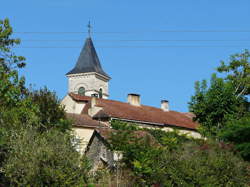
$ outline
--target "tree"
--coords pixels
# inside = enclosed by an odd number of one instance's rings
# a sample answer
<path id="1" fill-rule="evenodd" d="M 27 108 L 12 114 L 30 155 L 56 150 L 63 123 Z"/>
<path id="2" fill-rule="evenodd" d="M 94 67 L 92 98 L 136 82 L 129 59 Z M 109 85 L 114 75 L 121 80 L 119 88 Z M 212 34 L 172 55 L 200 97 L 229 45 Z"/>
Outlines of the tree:
<path id="1" fill-rule="evenodd" d="M 36 129 L 29 129 L 19 129 L 15 137 L 12 138 L 8 144 L 10 149 L 8 157 L 4 163 L 2 170 L 4 171 L 4 175 L 8 178 L 11 186 L 81 186 L 87 183 L 88 173 L 90 166 L 86 160 L 80 158 L 80 156 L 71 142 L 73 141 L 71 136 L 56 130 L 50 130 L 41 134 Z"/>
<path id="2" fill-rule="evenodd" d="M 18 56 L 12 51 L 12 47 L 13 47 L 16 45 L 20 44 L 20 40 L 11 38 L 11 35 L 13 32 L 8 19 L 3 19 L 5 20 L 0 20 L 0 66 L 7 72 L 12 71 L 12 70 L 17 68 L 21 68 L 25 66 L 25 58 L 22 56 Z"/>
<path id="3" fill-rule="evenodd" d="M 33 107 L 23 107 L 28 104 L 28 100 L 22 101 L 26 91 L 25 86 L 25 80 L 23 77 L 19 78 L 17 70 L 25 66 L 25 58 L 21 56 L 17 56 L 12 50 L 12 48 L 20 43 L 20 40 L 11 38 L 12 30 L 8 19 L 3 19 L 5 20 L 0 20 L 0 159 L 0 167 L 2 166 L 3 162 L 7 156 L 9 149 L 7 144 L 11 135 L 11 129 L 19 125 L 19 122 L 23 120 L 24 124 L 28 126 L 28 118 L 31 117 L 32 119 L 31 121 L 35 120 L 34 118 Z M 0 181 L 6 180 L 0 171 Z"/>
<path id="4" fill-rule="evenodd" d="M 25 66 L 25 58 L 22 56 L 17 56 L 12 50 L 12 48 L 20 43 L 20 39 L 12 39 L 11 36 L 12 32 L 12 28 L 9 23 L 9 19 L 5 19 L 4 21 L 0 20 L 0 81 L 0 106 L 12 106 L 16 103 L 18 103 L 18 102 L 23 95 L 25 91 L 25 86 L 24 88 L 25 81 L 24 77 L 19 78 L 18 74 L 17 69 Z"/>
<path id="5" fill-rule="evenodd" d="M 234 144 L 236 149 L 241 155 L 245 160 L 250 161 L 250 115 L 249 115 L 237 120 L 235 120 L 235 119 L 228 122 L 226 126 L 219 135 L 220 138 L 225 141 L 230 142 Z"/>
<path id="6" fill-rule="evenodd" d="M 195 114 L 195 120 L 199 122 L 201 126 L 201 132 L 205 135 L 216 135 L 218 131 L 225 126 L 226 122 L 230 119 L 237 118 L 241 117 L 241 111 L 240 113 L 241 107 L 244 103 L 244 99 L 241 97 L 237 98 L 233 93 L 234 89 L 231 83 L 225 81 L 221 78 L 217 78 L 214 73 L 210 82 L 210 87 L 208 88 L 204 80 L 201 85 L 200 82 L 196 82 L 195 95 L 191 97 L 191 102 L 189 102 L 189 110 Z"/>
<path id="7" fill-rule="evenodd" d="M 217 68 L 218 72 L 222 73 L 226 73 L 227 75 L 225 78 L 225 80 L 227 80 L 231 82 L 233 84 L 234 88 L 234 94 L 238 97 L 248 95 L 250 94 L 250 61 L 249 63 L 250 52 L 247 50 L 246 49 L 243 53 L 239 54 L 232 55 L 228 64 L 227 64 L 223 61 L 222 61 L 220 66 Z"/>
<path id="8" fill-rule="evenodd" d="M 71 129 L 71 123 L 66 117 L 65 111 L 63 106 L 61 105 L 59 100 L 57 97 L 55 92 L 53 92 L 49 91 L 45 86 L 45 88 L 38 90 L 30 92 L 29 97 L 31 97 L 32 103 L 36 106 L 38 107 L 38 111 L 37 115 L 39 116 L 40 120 L 39 130 L 42 132 L 47 130 L 51 128 L 56 128 L 64 132 Z"/>
<path id="9" fill-rule="evenodd" d="M 248 172 L 247 168 L 248 164 L 244 162 L 241 158 L 234 154 L 231 144 L 218 143 L 213 141 L 188 139 L 189 138 L 180 136 L 176 133 L 170 132 L 165 132 L 153 129 L 140 129 L 139 132 L 144 131 L 148 132 L 157 138 L 154 139 L 160 141 L 161 147 L 153 142 L 152 138 L 142 137 L 136 137 L 132 135 L 138 131 L 133 124 L 127 124 L 117 121 L 113 124 L 118 131 L 111 136 L 110 141 L 112 149 L 124 152 L 122 161 L 125 165 L 123 169 L 129 169 L 134 177 L 137 185 L 140 186 L 202 186 L 247 186 L 249 183 Z M 172 143 L 178 145 L 176 146 L 170 145 Z M 120 126 L 122 130 L 118 130 Z"/>
<path id="10" fill-rule="evenodd" d="M 88 162 L 78 154 L 72 144 L 73 138 L 70 134 L 71 123 L 66 118 L 64 108 L 59 105 L 59 101 L 54 93 L 46 89 L 30 92 L 25 86 L 25 81 L 24 77 L 19 77 L 18 70 L 25 66 L 24 57 L 20 56 L 16 56 L 12 49 L 16 45 L 20 44 L 20 40 L 11 38 L 12 30 L 8 20 L 0 21 L 0 184 L 6 186 L 79 186 L 85 184 L 87 180 L 89 167 Z"/>
<path id="11" fill-rule="evenodd" d="M 248 164 L 244 162 L 241 158 L 237 157 L 231 150 L 231 146 L 226 144 L 219 144 L 216 142 L 201 141 L 200 143 L 191 142 L 187 142 L 182 145 L 178 150 L 171 153 L 165 161 L 166 169 L 164 170 L 165 174 L 165 186 L 229 186 L 240 186 L 244 187 L 249 185 L 249 172 L 247 168 Z"/>
<path id="12" fill-rule="evenodd" d="M 195 88 L 195 95 L 191 99 L 189 106 L 190 111 L 196 115 L 195 120 L 199 122 L 201 126 L 200 131 L 202 133 L 206 136 L 213 135 L 218 139 L 224 141 L 229 142 L 234 144 L 236 149 L 245 160 L 250 160 L 249 128 L 250 126 L 249 121 L 250 115 L 248 97 L 250 93 L 250 65 L 249 60 L 250 54 L 246 49 L 242 54 L 238 54 L 232 55 L 228 64 L 222 61 L 220 66 L 216 69 L 225 76 L 222 78 L 218 78 L 213 74 L 209 89 L 204 80 L 201 86 L 199 81 L 197 82 Z"/>

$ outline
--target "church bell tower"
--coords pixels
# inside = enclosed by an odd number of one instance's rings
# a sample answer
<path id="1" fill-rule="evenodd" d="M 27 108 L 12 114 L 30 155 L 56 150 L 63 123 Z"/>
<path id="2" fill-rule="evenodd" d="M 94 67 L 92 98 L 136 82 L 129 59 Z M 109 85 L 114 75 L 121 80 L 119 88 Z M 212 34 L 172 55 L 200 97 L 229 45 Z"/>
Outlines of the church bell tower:
<path id="1" fill-rule="evenodd" d="M 83 48 L 78 59 L 76 64 L 74 68 L 65 75 L 68 77 L 68 91 L 69 93 L 73 93 L 85 96 L 92 96 L 107 99 L 109 96 L 109 88 L 108 84 L 110 79 L 111 79 L 108 74 L 106 74 L 102 68 L 101 64 L 98 57 L 91 38 L 90 35 L 86 40 Z"/>

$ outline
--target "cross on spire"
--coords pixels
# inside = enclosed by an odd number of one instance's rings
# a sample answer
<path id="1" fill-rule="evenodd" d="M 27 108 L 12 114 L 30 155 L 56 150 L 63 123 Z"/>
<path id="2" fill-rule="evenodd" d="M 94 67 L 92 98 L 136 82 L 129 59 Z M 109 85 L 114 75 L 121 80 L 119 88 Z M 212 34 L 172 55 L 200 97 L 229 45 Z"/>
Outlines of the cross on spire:
<path id="1" fill-rule="evenodd" d="M 92 27 L 89 20 L 87 27 L 88 27 L 88 34 L 90 38 L 91 36 L 91 31 Z"/>

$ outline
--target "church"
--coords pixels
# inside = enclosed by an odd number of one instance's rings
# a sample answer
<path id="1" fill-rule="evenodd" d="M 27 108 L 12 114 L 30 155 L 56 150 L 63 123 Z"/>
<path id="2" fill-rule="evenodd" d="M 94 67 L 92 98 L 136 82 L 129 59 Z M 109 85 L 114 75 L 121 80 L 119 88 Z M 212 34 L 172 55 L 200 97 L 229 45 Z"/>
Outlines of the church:
<path id="1" fill-rule="evenodd" d="M 74 68 L 67 73 L 66 75 L 68 79 L 68 92 L 61 102 L 61 103 L 65 108 L 68 118 L 72 119 L 74 124 L 73 129 L 76 136 L 80 141 L 79 151 L 84 152 L 86 147 L 88 144 L 96 129 L 105 128 L 111 128 L 109 123 L 113 120 L 120 120 L 125 122 L 134 123 L 141 127 L 148 128 L 158 128 L 167 131 L 172 131 L 176 128 L 181 133 L 196 138 L 200 138 L 200 135 L 197 131 L 198 124 L 191 119 L 194 117 L 191 113 L 183 113 L 170 110 L 168 100 L 162 100 L 159 108 L 143 105 L 140 100 L 140 95 L 133 93 L 128 94 L 127 98 L 127 102 L 122 102 L 108 99 L 112 93 L 109 93 L 109 80 L 112 78 L 103 70 L 91 37 L 88 37 L 85 42 L 84 46 L 76 63 Z"/>

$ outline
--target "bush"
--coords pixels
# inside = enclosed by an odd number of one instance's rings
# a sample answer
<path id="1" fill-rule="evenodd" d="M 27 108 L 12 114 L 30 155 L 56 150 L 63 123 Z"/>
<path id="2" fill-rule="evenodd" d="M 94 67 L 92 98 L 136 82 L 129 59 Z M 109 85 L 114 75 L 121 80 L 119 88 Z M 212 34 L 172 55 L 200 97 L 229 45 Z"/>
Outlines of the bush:
<path id="1" fill-rule="evenodd" d="M 50 91 L 45 87 L 45 88 L 36 91 L 30 92 L 30 94 L 29 95 L 33 103 L 33 105 L 38 107 L 38 111 L 37 116 L 39 116 L 40 121 L 39 130 L 42 132 L 52 128 L 56 128 L 61 131 L 64 132 L 70 129 L 71 129 L 71 123 L 67 120 L 66 115 L 64 109 L 64 107 L 60 105 L 60 102 L 55 93 Z"/>
<path id="2" fill-rule="evenodd" d="M 211 186 L 246 186 L 250 183 L 248 176 L 250 174 L 247 170 L 247 163 L 235 154 L 231 144 L 218 143 L 211 140 L 198 140 L 190 139 L 184 136 L 180 136 L 177 132 L 165 132 L 160 130 L 148 129 L 143 129 L 147 132 L 154 136 L 154 141 L 158 140 L 159 144 L 152 143 L 153 139 L 146 136 L 142 137 L 136 137 L 132 135 L 138 130 L 131 130 L 133 125 L 129 124 L 125 125 L 122 121 L 121 126 L 121 130 L 115 133 L 111 137 L 111 147 L 115 150 L 123 151 L 123 159 L 122 161 L 124 165 L 123 169 L 130 170 L 138 186 L 154 185 L 163 186 Z M 119 122 L 115 122 L 116 129 L 119 129 Z M 141 132 L 142 128 L 138 131 Z"/>
<path id="3" fill-rule="evenodd" d="M 246 186 L 250 182 L 248 177 L 247 164 L 241 159 L 228 150 L 228 146 L 220 146 L 215 143 L 209 144 L 205 142 L 199 145 L 195 143 L 188 142 L 181 146 L 179 150 L 172 153 L 168 155 L 168 161 L 164 172 L 166 176 L 165 184 L 172 186 L 238 186 Z"/>
<path id="4" fill-rule="evenodd" d="M 36 130 L 30 129 L 25 129 L 18 132 L 9 143 L 10 150 L 7 158 L 3 166 L 4 175 L 9 179 L 11 185 L 16 186 L 76 186 L 85 184 L 87 181 L 89 166 L 87 160 L 81 160 L 79 154 L 72 145 L 72 137 L 55 130 L 52 130 L 42 134 L 38 133 Z"/>
<path id="5" fill-rule="evenodd" d="M 230 142 L 234 144 L 236 149 L 241 155 L 245 160 L 250 161 L 250 115 L 247 116 L 242 118 L 238 120 L 233 120 L 228 122 L 226 127 L 223 129 L 219 135 L 219 136 L 222 140 Z"/>

